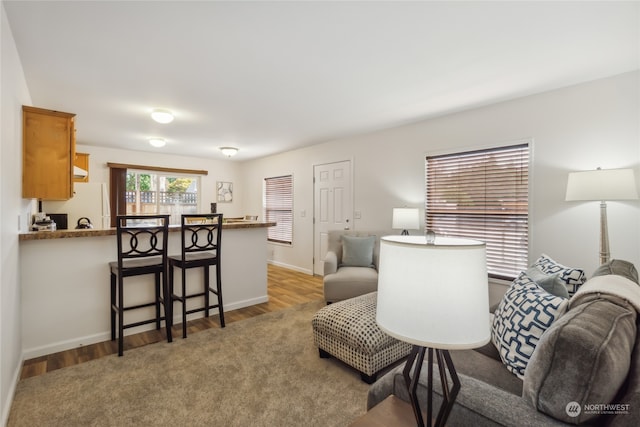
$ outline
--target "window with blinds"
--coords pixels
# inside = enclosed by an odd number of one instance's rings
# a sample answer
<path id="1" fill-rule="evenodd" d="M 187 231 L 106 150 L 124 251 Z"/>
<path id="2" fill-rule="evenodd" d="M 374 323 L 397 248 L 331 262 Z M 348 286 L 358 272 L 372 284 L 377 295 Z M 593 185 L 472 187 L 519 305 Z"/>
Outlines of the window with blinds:
<path id="1" fill-rule="evenodd" d="M 426 228 L 440 235 L 470 238 L 486 242 L 488 273 L 493 278 L 514 279 L 519 272 L 527 268 L 528 256 L 528 181 L 529 143 L 482 150 L 426 157 Z"/>
<path id="2" fill-rule="evenodd" d="M 264 217 L 267 222 L 276 222 L 277 226 L 268 228 L 268 241 L 288 244 L 292 244 L 293 212 L 293 182 L 292 175 L 276 177 L 265 178 L 264 183 L 263 201 Z"/>

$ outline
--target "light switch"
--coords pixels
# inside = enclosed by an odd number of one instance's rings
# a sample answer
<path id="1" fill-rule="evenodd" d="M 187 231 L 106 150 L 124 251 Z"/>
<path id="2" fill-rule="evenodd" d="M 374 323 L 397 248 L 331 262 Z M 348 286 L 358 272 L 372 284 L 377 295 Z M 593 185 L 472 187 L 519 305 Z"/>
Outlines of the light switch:
<path id="1" fill-rule="evenodd" d="M 354 214 L 354 218 L 357 219 L 361 219 L 361 211 L 355 211 Z"/>

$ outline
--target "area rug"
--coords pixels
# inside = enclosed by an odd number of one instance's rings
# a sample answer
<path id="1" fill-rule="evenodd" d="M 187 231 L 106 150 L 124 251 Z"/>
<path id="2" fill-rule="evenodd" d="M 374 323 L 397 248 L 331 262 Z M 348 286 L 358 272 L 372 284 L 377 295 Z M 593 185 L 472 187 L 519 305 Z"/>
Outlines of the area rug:
<path id="1" fill-rule="evenodd" d="M 126 351 L 122 358 L 114 355 L 19 381 L 7 426 L 304 426 L 345 426 L 365 412 L 368 386 L 360 380 L 359 374 L 335 359 L 320 359 L 313 341 L 311 321 L 313 315 L 324 303 L 317 301 L 227 324 L 225 329 L 215 328 L 192 334 L 186 339 L 176 338 L 173 343 L 162 342 Z"/>

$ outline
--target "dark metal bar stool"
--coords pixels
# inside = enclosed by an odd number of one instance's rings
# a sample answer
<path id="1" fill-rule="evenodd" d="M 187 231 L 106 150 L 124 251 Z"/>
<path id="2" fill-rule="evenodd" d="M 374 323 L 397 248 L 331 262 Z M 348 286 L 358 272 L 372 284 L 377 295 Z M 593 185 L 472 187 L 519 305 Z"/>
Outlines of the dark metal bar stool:
<path id="1" fill-rule="evenodd" d="M 181 238 L 182 246 L 180 255 L 169 256 L 169 289 L 172 301 L 179 301 L 182 305 L 182 320 L 183 338 L 187 337 L 187 314 L 203 311 L 208 318 L 210 309 L 218 308 L 221 328 L 225 326 L 222 297 L 220 264 L 222 225 L 223 214 L 186 214 L 181 216 Z M 201 292 L 188 294 L 186 286 L 186 269 L 202 267 L 204 271 L 203 287 Z M 176 295 L 174 288 L 174 267 L 181 268 L 182 284 L 182 295 Z M 187 309 L 187 300 L 196 297 L 204 297 L 204 303 L 202 307 Z M 216 287 L 212 288 L 210 284 L 210 266 L 216 266 Z M 217 303 L 211 305 L 210 298 L 211 293 L 217 297 Z"/>
<path id="2" fill-rule="evenodd" d="M 118 215 L 117 220 L 117 244 L 118 260 L 109 263 L 111 276 L 111 339 L 116 340 L 116 314 L 118 326 L 118 355 L 123 356 L 123 336 L 124 329 L 156 322 L 156 329 L 161 329 L 161 321 L 165 320 L 167 340 L 172 341 L 171 330 L 172 306 L 166 278 L 169 215 L 152 215 L 146 216 L 126 215 Z M 155 297 L 153 302 L 139 304 L 128 306 L 124 306 L 124 277 L 154 274 L 155 278 Z M 124 323 L 124 311 L 155 306 L 155 318 L 127 324 Z M 164 317 L 161 312 L 161 305 L 164 306 Z"/>

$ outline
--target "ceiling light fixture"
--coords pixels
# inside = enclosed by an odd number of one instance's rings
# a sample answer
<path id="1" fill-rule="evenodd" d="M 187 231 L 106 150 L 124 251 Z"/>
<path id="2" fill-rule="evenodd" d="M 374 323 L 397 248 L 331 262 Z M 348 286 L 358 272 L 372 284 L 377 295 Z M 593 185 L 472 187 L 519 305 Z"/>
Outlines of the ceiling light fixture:
<path id="1" fill-rule="evenodd" d="M 155 147 L 162 147 L 166 145 L 166 141 L 162 138 L 150 138 L 149 141 L 150 145 L 154 146 Z"/>
<path id="2" fill-rule="evenodd" d="M 232 147 L 221 147 L 219 148 L 222 153 L 228 157 L 231 157 L 238 153 L 238 148 Z"/>
<path id="3" fill-rule="evenodd" d="M 152 119 L 157 122 L 159 123 L 163 123 L 164 124 L 172 122 L 174 119 L 174 115 L 169 110 L 159 109 L 154 109 L 151 114 Z"/>

